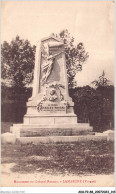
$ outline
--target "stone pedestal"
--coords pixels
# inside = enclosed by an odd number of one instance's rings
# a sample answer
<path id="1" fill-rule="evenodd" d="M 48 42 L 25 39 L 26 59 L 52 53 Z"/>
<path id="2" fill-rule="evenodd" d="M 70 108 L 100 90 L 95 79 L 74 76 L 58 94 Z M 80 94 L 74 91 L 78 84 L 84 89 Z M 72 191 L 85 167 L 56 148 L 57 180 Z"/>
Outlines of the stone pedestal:
<path id="1" fill-rule="evenodd" d="M 73 125 L 73 124 L 77 123 L 77 117 L 73 115 L 67 115 L 69 116 L 65 115 L 57 115 L 51 116 L 45 115 L 41 116 L 43 115 L 39 116 L 41 115 L 26 115 L 24 118 L 24 124 L 35 124 L 46 125 L 44 124 L 48 125 L 63 124 L 61 123 L 65 124 L 69 124 Z"/>

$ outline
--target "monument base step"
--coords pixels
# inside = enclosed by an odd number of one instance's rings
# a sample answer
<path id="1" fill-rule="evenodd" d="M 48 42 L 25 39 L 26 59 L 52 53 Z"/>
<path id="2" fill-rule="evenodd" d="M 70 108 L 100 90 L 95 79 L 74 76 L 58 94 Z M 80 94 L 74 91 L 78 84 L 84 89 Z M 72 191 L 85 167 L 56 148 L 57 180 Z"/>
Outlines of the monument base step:
<path id="1" fill-rule="evenodd" d="M 62 128 L 53 129 L 53 128 L 49 130 L 50 129 L 45 129 L 45 128 L 43 129 L 32 129 L 34 130 L 30 129 L 26 129 L 28 130 L 21 129 L 20 134 L 21 137 L 32 137 L 36 136 L 34 137 L 41 136 L 75 136 L 82 135 L 86 135 L 90 134 L 93 135 L 96 133 L 87 130 L 83 130 L 67 129 L 60 129 Z"/>
<path id="2" fill-rule="evenodd" d="M 19 124 L 14 124 L 10 129 L 11 132 L 17 136 L 15 137 L 34 137 L 55 136 L 71 136 L 88 135 L 94 135 L 94 132 L 92 132 L 93 128 L 87 123 L 82 123 L 84 124 L 67 125 L 64 124 L 60 125 L 40 125 L 36 124 L 31 125 Z"/>
<path id="3" fill-rule="evenodd" d="M 23 144 L 31 143 L 35 144 L 46 143 L 44 144 L 49 143 L 69 143 L 67 142 L 72 143 L 80 142 L 95 141 L 107 141 L 107 136 L 100 136 L 92 135 L 88 135 L 86 136 L 57 136 L 41 137 L 23 137 L 17 138 L 17 141 Z"/>

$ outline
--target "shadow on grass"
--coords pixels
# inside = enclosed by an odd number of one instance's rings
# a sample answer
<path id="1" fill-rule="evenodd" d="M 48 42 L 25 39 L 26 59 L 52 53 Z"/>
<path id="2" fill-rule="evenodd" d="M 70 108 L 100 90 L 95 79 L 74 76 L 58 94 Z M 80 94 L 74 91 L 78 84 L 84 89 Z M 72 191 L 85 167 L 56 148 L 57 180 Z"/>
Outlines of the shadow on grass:
<path id="1" fill-rule="evenodd" d="M 2 163 L 13 163 L 17 164 L 11 169 L 12 172 L 25 173 L 36 173 L 38 172 L 52 174 L 56 174 L 54 175 L 60 174 L 67 175 L 71 173 L 72 174 L 76 175 L 83 174 L 109 174 L 114 172 L 114 144 L 111 142 L 97 142 L 89 141 L 91 142 L 79 143 L 71 143 L 73 144 L 68 143 L 56 144 L 57 143 L 49 144 L 42 144 L 36 145 L 29 143 L 31 144 L 23 144 L 17 143 L 14 145 L 2 145 Z"/>

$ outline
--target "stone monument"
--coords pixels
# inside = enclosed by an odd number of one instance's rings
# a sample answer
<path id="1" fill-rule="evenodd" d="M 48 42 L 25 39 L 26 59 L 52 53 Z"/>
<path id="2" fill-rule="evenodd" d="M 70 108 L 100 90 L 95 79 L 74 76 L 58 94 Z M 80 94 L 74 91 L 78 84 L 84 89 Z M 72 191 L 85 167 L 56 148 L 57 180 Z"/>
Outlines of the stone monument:
<path id="1" fill-rule="evenodd" d="M 33 90 L 32 97 L 28 100 L 27 105 L 27 112 L 24 116 L 24 120 L 23 124 L 15 124 L 11 127 L 11 131 L 17 135 L 17 137 L 24 137 L 51 136 L 62 136 L 77 135 L 80 130 L 85 132 L 93 130 L 88 123 L 84 124 L 77 124 L 77 116 L 75 115 L 73 110 L 74 104 L 69 96 L 68 90 L 68 86 L 66 66 L 64 47 L 64 43 L 53 35 L 52 36 L 43 39 L 37 43 L 36 49 L 35 66 L 34 73 Z"/>
<path id="2" fill-rule="evenodd" d="M 24 117 L 24 123 L 27 124 L 38 124 L 38 123 L 42 125 L 48 124 L 52 124 L 52 125 L 60 123 L 71 124 L 77 123 L 77 118 L 73 111 L 73 108 L 74 104 L 69 96 L 68 91 L 68 87 L 65 58 L 64 47 L 64 45 L 62 41 L 53 36 L 44 39 L 39 43 L 37 44 L 36 55 L 35 67 L 34 76 L 33 92 L 32 96 L 27 103 L 27 113 Z"/>

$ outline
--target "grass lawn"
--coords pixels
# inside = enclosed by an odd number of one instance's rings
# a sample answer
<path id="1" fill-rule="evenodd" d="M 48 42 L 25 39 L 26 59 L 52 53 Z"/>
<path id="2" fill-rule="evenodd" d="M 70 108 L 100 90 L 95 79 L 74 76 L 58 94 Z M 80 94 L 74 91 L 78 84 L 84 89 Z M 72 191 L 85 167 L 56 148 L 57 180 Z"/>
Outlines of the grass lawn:
<path id="1" fill-rule="evenodd" d="M 56 173 L 56 175 L 60 173 L 65 175 L 72 174 L 76 175 L 103 174 L 110 174 L 114 172 L 114 144 L 111 142 L 94 142 L 90 141 L 85 143 L 80 142 L 76 143 L 48 144 L 43 144 L 35 145 L 31 143 L 32 144 L 21 144 L 17 142 L 15 145 L 6 144 L 8 145 L 2 145 L 1 148 L 2 153 L 1 154 L 2 158 L 1 163 L 7 164 L 10 163 L 15 163 L 15 164 L 11 170 L 12 172 L 23 173 L 29 173 L 44 172 L 52 175 Z"/>

